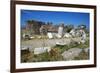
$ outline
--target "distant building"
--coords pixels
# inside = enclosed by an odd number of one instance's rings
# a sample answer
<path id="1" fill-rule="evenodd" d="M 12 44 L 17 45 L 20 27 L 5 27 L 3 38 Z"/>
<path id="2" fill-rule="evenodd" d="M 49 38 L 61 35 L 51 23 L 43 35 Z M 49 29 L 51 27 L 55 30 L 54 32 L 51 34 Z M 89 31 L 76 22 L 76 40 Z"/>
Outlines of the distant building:
<path id="1" fill-rule="evenodd" d="M 32 20 L 28 20 L 26 26 L 26 31 L 27 29 L 28 33 L 33 34 L 40 34 L 40 30 L 39 30 L 42 25 L 45 25 L 45 23 L 40 21 Z"/>
<path id="2" fill-rule="evenodd" d="M 28 35 L 29 33 L 32 34 L 42 34 L 47 35 L 48 32 L 53 32 L 51 33 L 56 32 L 57 34 L 58 28 L 59 27 L 55 27 L 54 25 L 51 24 L 54 24 L 50 22 L 46 23 L 41 21 L 32 20 L 28 20 L 26 26 L 26 30 L 28 31 Z"/>
<path id="3" fill-rule="evenodd" d="M 49 26 L 47 23 L 46 25 L 42 25 L 40 28 L 40 33 L 43 34 L 43 32 L 46 36 L 47 34 L 48 33 L 57 33 L 58 29 L 59 28 L 52 26 L 54 25 L 49 24 Z"/>

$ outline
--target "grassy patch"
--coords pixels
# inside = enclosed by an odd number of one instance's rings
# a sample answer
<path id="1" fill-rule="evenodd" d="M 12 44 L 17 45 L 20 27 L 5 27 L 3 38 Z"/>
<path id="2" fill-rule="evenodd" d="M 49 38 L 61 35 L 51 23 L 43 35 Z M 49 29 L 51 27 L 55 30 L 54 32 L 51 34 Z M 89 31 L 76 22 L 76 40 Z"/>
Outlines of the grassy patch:
<path id="1" fill-rule="evenodd" d="M 37 57 L 41 62 L 46 61 L 58 61 L 62 60 L 62 56 L 60 54 L 59 50 L 55 48 L 54 48 L 49 52 L 47 52 L 37 55 Z M 39 61 L 38 60 L 38 62 L 39 62 Z"/>
<path id="2" fill-rule="evenodd" d="M 70 46 L 66 45 L 57 45 L 52 48 L 57 48 L 60 52 L 60 54 L 63 53 L 63 52 L 68 50 L 69 48 L 70 50 Z"/>
<path id="3" fill-rule="evenodd" d="M 76 46 L 76 47 L 82 49 L 90 47 L 89 46 L 89 40 L 88 40 L 83 44 L 81 43 Z"/>
<path id="4" fill-rule="evenodd" d="M 33 53 L 27 53 L 22 55 L 21 58 L 21 62 L 39 62 L 52 61 L 59 61 L 63 60 L 62 56 L 61 56 L 60 52 L 57 48 L 53 48 L 50 52 L 46 52 L 41 54 L 36 55 Z"/>

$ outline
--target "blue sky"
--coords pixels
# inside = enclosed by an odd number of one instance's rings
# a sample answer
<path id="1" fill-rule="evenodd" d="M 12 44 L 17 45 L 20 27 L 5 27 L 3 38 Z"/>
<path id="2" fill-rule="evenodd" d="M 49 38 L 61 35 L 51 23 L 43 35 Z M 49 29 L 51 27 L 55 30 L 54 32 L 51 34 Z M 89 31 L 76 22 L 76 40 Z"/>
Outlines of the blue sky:
<path id="1" fill-rule="evenodd" d="M 43 11 L 29 10 L 21 10 L 21 26 L 25 26 L 26 25 L 26 21 L 29 20 L 36 20 L 46 22 L 53 22 L 54 25 L 58 24 L 56 25 L 58 25 L 63 22 L 65 25 L 70 24 L 74 24 L 72 25 L 77 26 L 81 24 L 85 24 L 88 28 L 89 26 L 89 22 L 90 24 L 89 19 L 90 21 L 89 15 L 90 17 L 89 13 L 85 13 L 73 12 L 62 12 L 58 11 L 60 12 L 56 11 L 58 12 L 54 11 Z"/>

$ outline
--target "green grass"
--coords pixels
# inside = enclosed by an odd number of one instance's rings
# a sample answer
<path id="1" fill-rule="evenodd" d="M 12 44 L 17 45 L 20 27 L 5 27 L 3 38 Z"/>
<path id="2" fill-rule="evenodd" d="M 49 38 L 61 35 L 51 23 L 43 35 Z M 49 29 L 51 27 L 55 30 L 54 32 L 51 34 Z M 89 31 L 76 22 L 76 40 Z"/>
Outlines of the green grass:
<path id="1" fill-rule="evenodd" d="M 89 46 L 89 40 L 88 40 L 83 44 L 81 43 L 76 46 L 76 47 L 82 49 L 90 47 Z"/>
<path id="2" fill-rule="evenodd" d="M 61 52 L 59 53 L 63 53 L 63 52 L 68 50 L 69 49 L 71 48 L 67 45 L 57 45 L 52 48 L 56 48 Z"/>
<path id="3" fill-rule="evenodd" d="M 47 52 L 37 55 L 37 58 L 40 60 L 37 62 L 42 61 L 40 62 L 47 61 L 58 61 L 62 60 L 62 57 L 57 49 L 54 49 L 49 52 Z"/>

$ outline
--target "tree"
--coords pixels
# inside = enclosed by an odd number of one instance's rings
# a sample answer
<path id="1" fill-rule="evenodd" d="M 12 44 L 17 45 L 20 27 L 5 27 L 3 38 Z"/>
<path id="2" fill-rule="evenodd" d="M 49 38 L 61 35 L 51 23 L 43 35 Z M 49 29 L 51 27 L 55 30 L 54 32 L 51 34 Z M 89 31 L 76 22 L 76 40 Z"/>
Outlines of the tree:
<path id="1" fill-rule="evenodd" d="M 47 25 L 52 25 L 54 23 L 52 22 L 47 22 Z"/>
<path id="2" fill-rule="evenodd" d="M 78 29 L 82 29 L 87 33 L 89 33 L 89 28 L 86 28 L 88 27 L 84 24 L 80 24 L 79 26 L 78 24 Z"/>
<path id="3" fill-rule="evenodd" d="M 86 25 L 82 24 L 81 24 L 77 26 L 79 27 L 77 28 L 82 29 L 86 29 Z"/>

